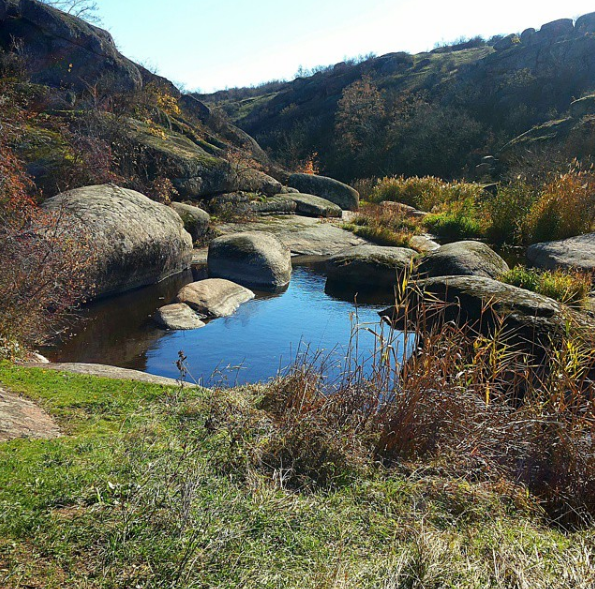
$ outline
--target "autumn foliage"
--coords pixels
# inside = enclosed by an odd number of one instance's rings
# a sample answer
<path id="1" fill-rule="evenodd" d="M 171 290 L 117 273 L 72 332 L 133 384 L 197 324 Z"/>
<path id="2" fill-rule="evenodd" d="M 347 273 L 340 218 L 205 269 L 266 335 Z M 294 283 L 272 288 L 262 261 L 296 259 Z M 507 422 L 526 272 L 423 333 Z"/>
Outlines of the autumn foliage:
<path id="1" fill-rule="evenodd" d="M 2 269 L 0 276 L 0 357 L 13 354 L 22 345 L 34 345 L 44 340 L 63 317 L 65 312 L 73 308 L 91 289 L 87 283 L 85 271 L 92 260 L 91 253 L 75 225 L 60 214 L 48 213 L 38 206 L 35 187 L 25 172 L 24 167 L 15 154 L 12 145 L 22 131 L 26 113 L 19 107 L 18 96 L 13 92 L 10 83 L 3 81 L 0 115 L 0 124 L 4 131 L 0 136 L 0 265 Z"/>

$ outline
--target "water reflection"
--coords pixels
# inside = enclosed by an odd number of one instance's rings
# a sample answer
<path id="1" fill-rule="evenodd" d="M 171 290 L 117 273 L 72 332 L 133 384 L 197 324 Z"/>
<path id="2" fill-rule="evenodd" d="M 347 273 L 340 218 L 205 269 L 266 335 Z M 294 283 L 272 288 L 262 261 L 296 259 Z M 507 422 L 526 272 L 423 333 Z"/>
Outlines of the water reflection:
<path id="1" fill-rule="evenodd" d="M 256 299 L 245 304 L 231 317 L 213 320 L 200 330 L 169 332 L 158 329 L 149 318 L 157 308 L 172 301 L 181 287 L 197 278 L 189 272 L 160 284 L 94 303 L 84 310 L 84 321 L 77 326 L 77 335 L 45 352 L 53 361 L 94 362 L 132 368 L 163 376 L 178 377 L 175 361 L 182 349 L 188 358 L 188 366 L 193 377 L 207 384 L 214 379 L 227 378 L 229 384 L 263 381 L 272 377 L 293 361 L 300 349 L 320 350 L 334 359 L 328 363 L 338 372 L 339 366 L 350 353 L 349 346 L 356 322 L 376 330 L 379 326 L 378 311 L 391 301 L 391 293 L 366 292 L 358 294 L 356 309 L 353 289 L 337 288 L 326 283 L 323 267 L 317 260 L 306 265 L 296 266 L 291 283 L 284 292 L 257 292 Z M 357 352 L 363 360 L 369 360 L 377 343 L 373 334 L 362 327 L 359 331 Z"/>

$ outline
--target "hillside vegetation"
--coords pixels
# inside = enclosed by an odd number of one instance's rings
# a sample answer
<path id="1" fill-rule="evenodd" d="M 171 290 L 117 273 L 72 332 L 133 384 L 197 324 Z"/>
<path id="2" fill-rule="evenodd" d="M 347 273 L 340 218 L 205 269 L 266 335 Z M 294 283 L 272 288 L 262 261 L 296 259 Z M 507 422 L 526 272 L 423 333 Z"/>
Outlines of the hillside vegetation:
<path id="1" fill-rule="evenodd" d="M 554 139 L 555 150 L 571 157 L 592 154 L 592 98 L 586 99 L 569 112 L 572 102 L 595 91 L 595 15 L 591 14 L 576 20 L 561 20 L 522 33 L 485 40 L 478 38 L 415 55 L 394 53 L 355 62 L 340 63 L 291 82 L 266 84 L 259 88 L 230 90 L 200 97 L 204 101 L 223 110 L 276 158 L 290 166 L 305 165 L 313 159 L 323 173 L 345 180 L 386 175 L 431 175 L 445 178 L 474 177 L 483 156 L 505 149 L 507 159 L 514 160 L 518 153 L 509 151 L 509 142 L 538 125 L 536 131 L 515 144 L 523 153 L 529 139 L 532 151 Z"/>

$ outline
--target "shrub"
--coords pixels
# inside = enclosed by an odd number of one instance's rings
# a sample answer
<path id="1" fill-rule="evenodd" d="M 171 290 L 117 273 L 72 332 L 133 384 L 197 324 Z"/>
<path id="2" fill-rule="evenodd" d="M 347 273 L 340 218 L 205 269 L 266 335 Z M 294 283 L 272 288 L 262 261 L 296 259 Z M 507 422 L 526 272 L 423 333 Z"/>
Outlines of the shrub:
<path id="1" fill-rule="evenodd" d="M 586 172 L 571 169 L 568 173 L 555 177 L 544 188 L 528 214 L 528 231 L 531 242 L 563 239 L 592 231 L 595 218 L 595 178 L 591 171 Z"/>
<path id="2" fill-rule="evenodd" d="M 443 239 L 454 240 L 480 237 L 482 234 L 482 229 L 480 221 L 463 212 L 457 213 L 447 213 L 441 213 L 429 215 L 424 219 L 424 225 L 433 233 Z"/>
<path id="3" fill-rule="evenodd" d="M 499 186 L 496 194 L 485 201 L 484 210 L 488 220 L 487 236 L 496 243 L 522 244 L 528 242 L 528 235 L 527 218 L 533 204 L 537 197 L 536 191 L 524 179 L 516 179 L 508 184 Z"/>
<path id="4" fill-rule="evenodd" d="M 579 304 L 583 303 L 591 291 L 592 283 L 592 276 L 578 271 L 566 271 L 562 269 L 551 271 L 543 271 L 517 266 L 500 277 L 503 282 L 535 292 L 567 304 Z"/>

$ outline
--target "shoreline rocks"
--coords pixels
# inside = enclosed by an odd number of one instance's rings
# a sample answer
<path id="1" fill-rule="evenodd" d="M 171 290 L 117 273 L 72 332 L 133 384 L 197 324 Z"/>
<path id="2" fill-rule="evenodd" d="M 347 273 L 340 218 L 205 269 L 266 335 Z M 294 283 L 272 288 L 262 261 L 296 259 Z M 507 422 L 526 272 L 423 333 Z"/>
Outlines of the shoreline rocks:
<path id="1" fill-rule="evenodd" d="M 154 321 L 162 328 L 170 330 L 191 330 L 201 328 L 205 326 L 205 324 L 197 313 L 191 309 L 191 307 L 184 303 L 175 303 L 159 308 L 153 317 Z"/>
<path id="2" fill-rule="evenodd" d="M 417 270 L 420 277 L 430 277 L 454 275 L 477 276 L 495 279 L 500 275 L 509 270 L 507 263 L 489 247 L 482 242 L 470 241 L 462 241 L 445 245 L 426 255 L 422 258 Z"/>
<path id="3" fill-rule="evenodd" d="M 181 289 L 177 297 L 177 303 L 182 303 L 202 315 L 213 318 L 230 316 L 237 310 L 240 305 L 254 298 L 254 293 L 246 288 L 227 280 L 216 278 L 212 278 L 189 284 Z"/>
<path id="4" fill-rule="evenodd" d="M 286 286 L 291 278 L 292 270 L 290 250 L 273 234 L 266 232 L 242 232 L 224 236 L 214 240 L 209 244 L 208 263 L 209 276 L 215 278 L 221 278 L 263 289 L 276 289 Z"/>
<path id="5" fill-rule="evenodd" d="M 407 248 L 390 247 L 371 245 L 363 245 L 351 248 L 339 253 L 328 260 L 326 265 L 327 273 L 327 280 L 331 282 L 341 282 L 371 288 L 389 288 L 396 284 L 399 274 L 405 271 L 410 267 L 417 252 Z"/>
<path id="6" fill-rule="evenodd" d="M 89 241 L 96 256 L 91 263 L 90 279 L 95 285 L 94 298 L 110 296 L 159 282 L 190 267 L 192 256 L 192 237 L 185 230 L 181 218 L 173 209 L 153 201 L 137 192 L 112 185 L 98 185 L 80 188 L 63 193 L 49 199 L 42 205 L 45 210 L 55 212 L 82 234 L 81 238 Z"/>
<path id="7" fill-rule="evenodd" d="M 534 266 L 542 269 L 551 270 L 558 268 L 571 269 L 576 269 L 589 272 L 595 271 L 595 233 L 590 233 L 562 240 L 538 243 L 532 245 L 527 249 L 526 256 L 529 263 Z"/>

